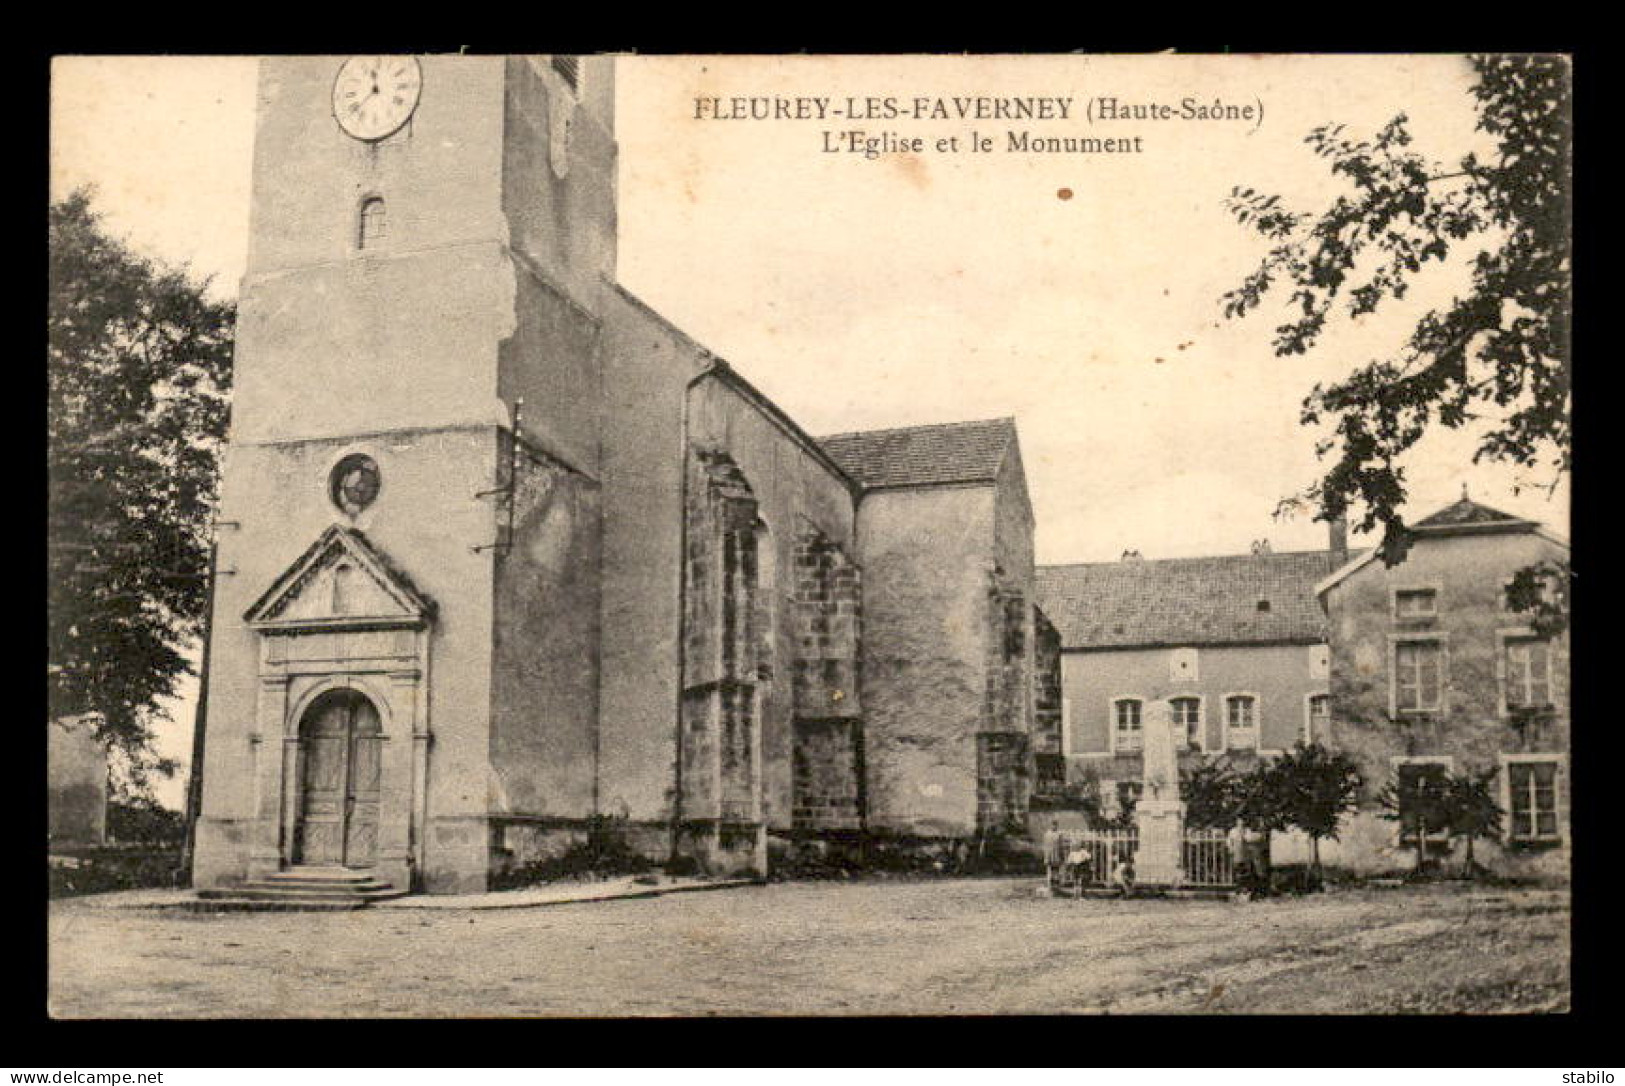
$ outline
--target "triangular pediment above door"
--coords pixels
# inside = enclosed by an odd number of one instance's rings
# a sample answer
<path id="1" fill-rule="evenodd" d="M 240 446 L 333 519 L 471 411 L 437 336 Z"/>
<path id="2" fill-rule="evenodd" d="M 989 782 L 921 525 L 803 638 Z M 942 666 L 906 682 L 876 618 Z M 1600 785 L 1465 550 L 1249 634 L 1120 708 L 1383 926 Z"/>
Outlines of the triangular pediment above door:
<path id="1" fill-rule="evenodd" d="M 249 626 L 266 631 L 332 628 L 423 627 L 434 616 L 434 604 L 412 584 L 405 574 L 356 530 L 333 524 L 280 576 L 244 615 Z"/>

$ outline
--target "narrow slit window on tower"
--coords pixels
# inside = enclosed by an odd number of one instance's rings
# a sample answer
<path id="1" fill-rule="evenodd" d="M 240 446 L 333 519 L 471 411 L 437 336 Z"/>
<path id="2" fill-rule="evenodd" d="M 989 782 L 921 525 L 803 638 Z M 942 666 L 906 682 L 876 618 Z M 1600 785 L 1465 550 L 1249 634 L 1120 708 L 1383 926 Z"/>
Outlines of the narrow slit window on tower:
<path id="1" fill-rule="evenodd" d="M 382 197 L 372 196 L 363 201 L 360 209 L 357 240 L 358 248 L 365 249 L 375 246 L 387 235 L 387 225 L 385 203 Z"/>

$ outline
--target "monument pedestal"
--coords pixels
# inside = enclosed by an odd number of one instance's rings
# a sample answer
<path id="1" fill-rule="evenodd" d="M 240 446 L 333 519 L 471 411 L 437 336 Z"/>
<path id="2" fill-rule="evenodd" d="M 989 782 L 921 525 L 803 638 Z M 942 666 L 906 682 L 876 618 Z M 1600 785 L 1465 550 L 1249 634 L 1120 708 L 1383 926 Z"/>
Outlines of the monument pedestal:
<path id="1" fill-rule="evenodd" d="M 1142 799 L 1137 806 L 1138 842 L 1135 864 L 1135 880 L 1137 884 L 1147 886 L 1178 887 L 1183 881 L 1184 874 L 1182 866 L 1183 803 L 1177 800 Z"/>
<path id="2" fill-rule="evenodd" d="M 1183 880 L 1183 804 L 1180 800 L 1176 742 L 1171 706 L 1167 700 L 1160 700 L 1149 705 L 1144 725 L 1142 796 L 1137 805 L 1138 843 L 1135 861 L 1135 882 L 1146 886 L 1177 887 Z"/>

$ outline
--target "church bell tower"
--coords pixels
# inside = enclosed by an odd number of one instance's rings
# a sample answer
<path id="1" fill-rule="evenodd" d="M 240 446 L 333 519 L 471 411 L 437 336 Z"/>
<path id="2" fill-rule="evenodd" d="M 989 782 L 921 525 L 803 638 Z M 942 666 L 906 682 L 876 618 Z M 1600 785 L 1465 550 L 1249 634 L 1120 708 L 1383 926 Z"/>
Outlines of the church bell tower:
<path id="1" fill-rule="evenodd" d="M 584 821 L 591 813 L 597 723 L 600 367 L 598 313 L 615 272 L 615 169 L 612 66 L 607 57 L 276 57 L 261 62 L 248 263 L 241 290 L 232 427 L 224 474 L 196 885 L 223 886 L 309 867 L 362 870 L 401 889 L 483 890 L 495 855 L 534 827 Z"/>

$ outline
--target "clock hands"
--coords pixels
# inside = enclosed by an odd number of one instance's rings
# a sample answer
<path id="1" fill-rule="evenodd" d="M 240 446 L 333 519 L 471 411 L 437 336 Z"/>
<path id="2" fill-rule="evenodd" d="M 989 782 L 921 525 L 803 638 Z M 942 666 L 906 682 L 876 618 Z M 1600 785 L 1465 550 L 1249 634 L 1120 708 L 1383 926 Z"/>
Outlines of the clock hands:
<path id="1" fill-rule="evenodd" d="M 350 58 L 335 85 L 335 113 L 348 133 L 358 139 L 374 141 L 399 128 L 410 116 L 416 105 L 422 79 L 415 59 L 384 56 Z"/>

